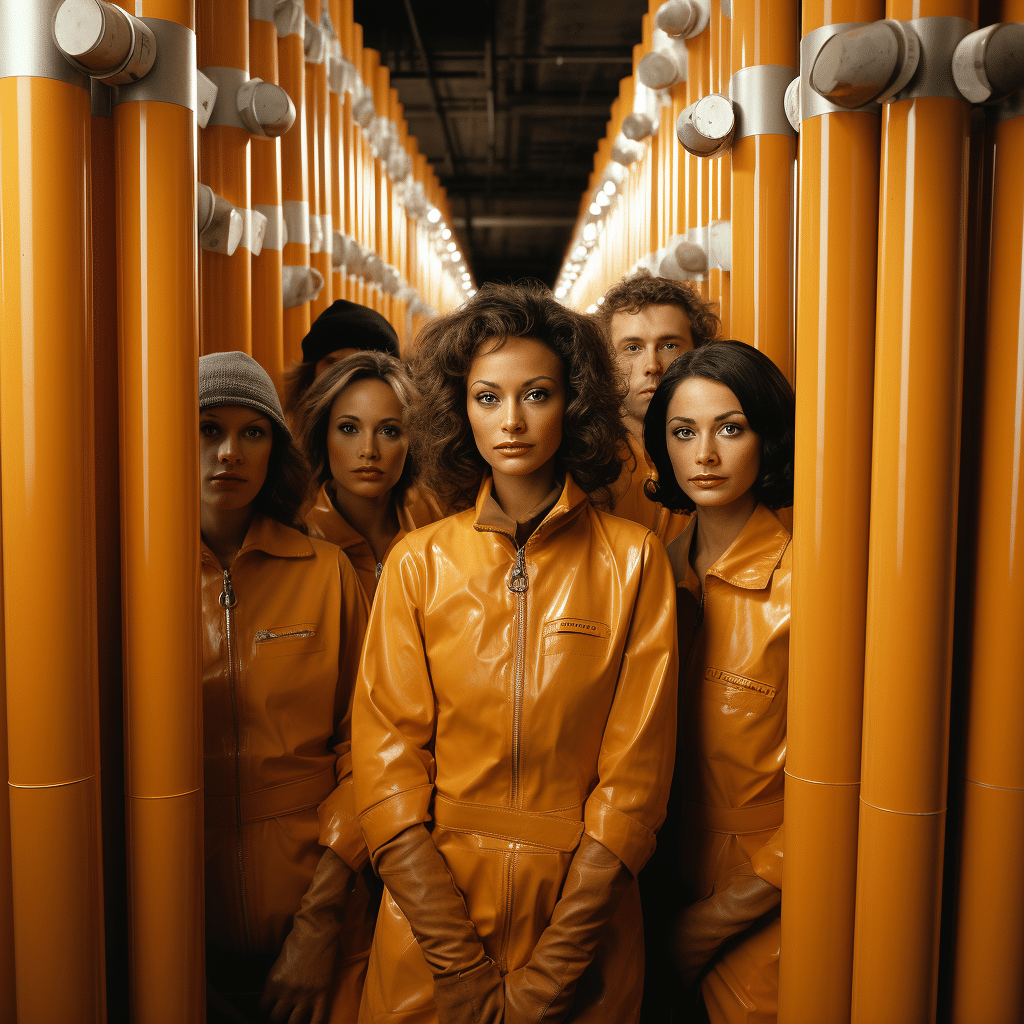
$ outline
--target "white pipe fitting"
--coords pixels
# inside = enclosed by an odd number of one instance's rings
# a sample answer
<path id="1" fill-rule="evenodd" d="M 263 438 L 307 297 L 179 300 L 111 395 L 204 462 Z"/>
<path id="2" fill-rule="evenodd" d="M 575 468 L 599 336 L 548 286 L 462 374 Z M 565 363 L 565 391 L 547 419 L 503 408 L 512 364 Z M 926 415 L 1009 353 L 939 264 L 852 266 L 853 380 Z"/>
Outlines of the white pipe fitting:
<path id="1" fill-rule="evenodd" d="M 784 107 L 787 119 L 795 132 L 799 133 L 801 128 L 802 120 L 801 97 L 801 77 L 796 77 L 790 83 L 786 90 L 784 97 Z"/>
<path id="2" fill-rule="evenodd" d="M 655 27 L 672 37 L 691 38 L 701 33 L 708 25 L 710 18 L 710 0 L 668 0 L 660 6 L 655 15 Z"/>
<path id="3" fill-rule="evenodd" d="M 245 227 L 245 221 L 241 212 L 223 197 L 215 194 L 209 186 L 199 183 L 197 187 L 197 222 L 200 246 L 205 250 L 224 254 L 229 256 L 233 255 L 242 240 Z"/>
<path id="4" fill-rule="evenodd" d="M 683 37 L 669 37 L 663 30 L 655 29 L 652 38 L 652 51 L 642 58 L 637 67 L 637 78 L 646 88 L 658 90 L 667 89 L 681 81 L 685 81 L 687 74 L 687 56 Z"/>
<path id="5" fill-rule="evenodd" d="M 627 137 L 621 131 L 613 143 L 610 154 L 610 160 L 627 167 L 636 161 L 643 154 L 643 147 Z"/>
<path id="6" fill-rule="evenodd" d="M 315 299 L 319 294 L 324 284 L 324 279 L 319 271 L 311 267 L 285 265 L 282 269 L 282 296 L 284 308 L 293 308 Z"/>
<path id="7" fill-rule="evenodd" d="M 278 138 L 293 126 L 296 116 L 295 107 L 288 93 L 280 86 L 255 78 L 243 83 L 236 95 L 236 107 L 242 123 L 249 132 L 260 138 Z"/>
<path id="8" fill-rule="evenodd" d="M 304 35 L 305 21 L 305 13 L 303 0 L 277 0 L 274 12 L 274 20 L 278 35 L 282 38 L 293 34 Z"/>
<path id="9" fill-rule="evenodd" d="M 994 24 L 971 33 L 962 39 L 955 50 L 952 63 L 952 72 L 956 86 L 965 99 L 974 104 L 997 102 L 1024 86 L 1024 24 L 1010 22 Z"/>
<path id="10" fill-rule="evenodd" d="M 310 253 L 317 253 L 324 251 L 325 241 L 323 234 L 323 228 L 320 216 L 312 213 L 309 217 L 309 225 Z"/>
<path id="11" fill-rule="evenodd" d="M 156 60 L 156 42 L 153 33 L 146 24 L 115 5 L 101 0 L 65 0 L 54 16 L 53 35 L 58 47 L 71 64 L 88 75 L 108 85 L 125 85 L 139 80 L 149 72 Z"/>
<path id="12" fill-rule="evenodd" d="M 215 106 L 219 88 L 215 82 L 200 70 L 197 70 L 197 108 L 196 112 L 198 127 L 202 129 L 206 128 L 210 120 Z"/>
<path id="13" fill-rule="evenodd" d="M 709 265 L 708 255 L 705 249 L 694 241 L 684 239 L 677 244 L 672 252 L 677 264 L 688 278 L 706 273 Z"/>
<path id="14" fill-rule="evenodd" d="M 727 272 L 731 271 L 731 221 L 725 220 L 718 220 L 710 222 L 709 231 L 709 244 L 710 254 L 715 265 Z"/>
<path id="15" fill-rule="evenodd" d="M 677 139 L 686 151 L 696 156 L 709 158 L 721 155 L 730 148 L 735 130 L 735 115 L 731 102 L 722 94 L 713 93 L 698 100 L 683 111 L 676 122 Z"/>

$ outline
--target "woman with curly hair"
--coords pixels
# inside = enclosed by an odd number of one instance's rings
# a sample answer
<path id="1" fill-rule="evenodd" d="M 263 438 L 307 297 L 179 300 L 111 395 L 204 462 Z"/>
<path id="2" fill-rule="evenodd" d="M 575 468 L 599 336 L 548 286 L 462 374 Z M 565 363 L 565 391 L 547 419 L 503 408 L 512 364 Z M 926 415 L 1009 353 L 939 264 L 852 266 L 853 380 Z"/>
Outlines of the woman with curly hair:
<path id="1" fill-rule="evenodd" d="M 387 889 L 377 922 L 360 1022 L 627 1022 L 637 1020 L 642 982 L 642 927 L 635 876 L 650 855 L 667 801 L 675 735 L 674 589 L 664 548 L 646 529 L 598 510 L 591 503 L 620 472 L 620 399 L 606 347 L 593 320 L 563 307 L 541 288 L 487 286 L 461 308 L 429 324 L 421 341 L 413 442 L 434 491 L 461 512 L 404 538 L 384 568 L 371 616 L 353 711 L 353 754 L 357 810 L 371 859 Z"/>
<path id="2" fill-rule="evenodd" d="M 348 714 L 367 614 L 366 599 L 348 559 L 333 544 L 308 538 L 298 511 L 309 480 L 304 462 L 293 443 L 270 376 L 245 352 L 204 355 L 199 362 L 199 413 L 202 630 L 201 634 L 204 755 L 206 936 L 209 1022 L 259 1019 L 259 1000 L 274 1019 L 350 1022 L 357 1012 L 373 926 L 370 892 L 362 874 L 368 855 L 353 816 Z"/>
<path id="3" fill-rule="evenodd" d="M 415 475 L 415 462 L 409 455 L 408 411 L 415 389 L 405 365 L 383 352 L 367 351 L 341 359 L 315 380 L 294 412 L 297 443 L 305 454 L 320 490 L 305 520 L 311 534 L 339 545 L 355 567 L 368 599 L 372 600 L 383 565 L 396 543 L 408 532 L 441 518 L 439 510 L 411 485 Z"/>
<path id="4" fill-rule="evenodd" d="M 659 474 L 650 496 L 672 510 L 694 512 L 686 529 L 667 549 L 678 581 L 679 650 L 689 652 L 680 677 L 680 757 L 663 845 L 642 884 L 656 895 L 648 928 L 662 929 L 655 946 L 673 960 L 684 992 L 698 980 L 711 1024 L 768 1024 L 776 1019 L 780 928 L 791 572 L 790 533 L 775 512 L 793 501 L 794 394 L 787 381 L 768 357 L 741 342 L 714 342 L 678 357 L 663 376 L 645 418 L 645 444 Z M 647 974 L 653 983 L 671 974 L 657 959 Z"/>

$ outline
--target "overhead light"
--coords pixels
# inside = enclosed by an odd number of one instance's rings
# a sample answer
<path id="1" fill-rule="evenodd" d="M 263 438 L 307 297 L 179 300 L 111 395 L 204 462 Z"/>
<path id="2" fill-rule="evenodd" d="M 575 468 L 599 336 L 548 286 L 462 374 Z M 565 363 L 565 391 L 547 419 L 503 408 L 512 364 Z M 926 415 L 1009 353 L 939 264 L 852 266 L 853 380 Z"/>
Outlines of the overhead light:
<path id="1" fill-rule="evenodd" d="M 466 281 L 468 281 L 471 279 L 471 275 L 467 272 L 463 272 L 462 275 L 462 279 Z"/>
<path id="2" fill-rule="evenodd" d="M 453 251 L 451 255 L 451 260 L 457 263 L 461 258 L 461 254 L 457 251 Z"/>
<path id="3" fill-rule="evenodd" d="M 617 187 L 614 181 L 606 180 L 603 186 L 603 190 L 607 196 L 611 196 L 615 194 L 617 190 Z"/>
<path id="4" fill-rule="evenodd" d="M 596 193 L 595 201 L 598 206 L 602 208 L 609 207 L 611 200 L 609 195 L 603 188 Z"/>
<path id="5" fill-rule="evenodd" d="M 574 251 L 573 255 L 579 260 L 583 259 L 587 256 L 588 252 L 587 248 L 583 245 L 579 245 Z"/>
<path id="6" fill-rule="evenodd" d="M 589 209 L 589 213 L 593 216 L 598 216 L 602 213 L 602 208 L 595 202 L 590 205 Z"/>
<path id="7" fill-rule="evenodd" d="M 441 237 L 446 240 L 450 238 L 452 234 L 451 230 L 446 226 L 441 232 Z"/>
<path id="8" fill-rule="evenodd" d="M 431 224 L 435 224 L 439 222 L 441 218 L 441 212 L 437 207 L 432 207 L 427 214 L 427 219 Z"/>
<path id="9" fill-rule="evenodd" d="M 457 244 L 454 242 L 449 242 L 447 245 L 447 251 L 454 253 L 457 249 Z"/>
<path id="10" fill-rule="evenodd" d="M 595 240 L 597 236 L 597 226 L 593 223 L 589 223 L 583 226 L 582 236 L 585 242 L 587 242 Z"/>

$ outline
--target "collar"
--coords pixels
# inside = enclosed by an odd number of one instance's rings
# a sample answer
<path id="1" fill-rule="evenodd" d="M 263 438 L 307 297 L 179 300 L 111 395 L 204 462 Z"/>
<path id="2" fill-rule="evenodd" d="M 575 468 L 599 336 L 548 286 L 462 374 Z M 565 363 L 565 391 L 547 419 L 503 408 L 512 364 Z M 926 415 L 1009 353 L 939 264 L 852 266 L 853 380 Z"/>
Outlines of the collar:
<path id="1" fill-rule="evenodd" d="M 369 546 L 364 537 L 355 530 L 333 503 L 325 483 L 319 489 L 315 503 L 306 516 L 307 525 L 315 529 L 317 533 L 345 550 L 364 545 Z M 410 510 L 407 491 L 407 501 L 397 505 L 395 510 L 400 528 L 395 540 L 417 528 Z M 416 494 L 413 500 L 422 501 Z"/>
<path id="2" fill-rule="evenodd" d="M 707 572 L 707 576 L 716 576 L 737 587 L 753 590 L 766 588 L 791 539 L 791 535 L 772 510 L 759 502 L 752 515 L 732 544 Z M 689 553 L 697 523 L 695 514 L 673 545 L 677 556 L 672 559 L 677 585 L 685 587 L 699 602 L 700 598 L 700 583 L 689 560 Z"/>
<path id="3" fill-rule="evenodd" d="M 292 528 L 286 526 L 267 516 L 257 515 L 252 521 L 236 558 L 252 550 L 259 550 L 274 557 L 291 558 L 313 557 L 315 551 L 307 536 Z M 207 546 L 201 542 L 201 560 L 220 566 L 219 562 Z"/>
<path id="4" fill-rule="evenodd" d="M 506 534 L 515 542 L 517 527 L 541 519 L 533 532 L 558 521 L 570 521 L 576 518 L 589 503 L 588 497 L 573 480 L 570 474 L 566 474 L 564 485 L 556 484 L 545 498 L 528 513 L 528 518 L 520 522 L 512 520 L 500 507 L 493 495 L 493 478 L 489 473 L 482 481 L 476 504 L 475 529 L 482 532 L 498 532 Z"/>

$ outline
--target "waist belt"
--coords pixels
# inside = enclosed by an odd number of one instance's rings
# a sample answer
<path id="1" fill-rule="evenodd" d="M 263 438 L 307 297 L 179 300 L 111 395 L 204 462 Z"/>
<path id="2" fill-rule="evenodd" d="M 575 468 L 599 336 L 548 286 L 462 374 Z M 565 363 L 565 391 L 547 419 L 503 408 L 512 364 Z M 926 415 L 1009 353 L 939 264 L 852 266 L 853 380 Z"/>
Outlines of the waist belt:
<path id="1" fill-rule="evenodd" d="M 436 824 L 449 830 L 482 835 L 503 840 L 545 847 L 562 852 L 571 852 L 577 847 L 584 829 L 581 807 L 568 810 L 576 817 L 567 817 L 562 814 L 534 812 L 499 806 L 456 801 L 437 794 L 434 805 L 434 820 Z"/>
<path id="2" fill-rule="evenodd" d="M 774 830 L 782 825 L 784 803 L 782 799 L 770 803 L 758 804 L 740 808 L 717 807 L 690 802 L 685 803 L 685 822 L 711 832 L 738 835 L 752 834 Z"/>
<path id="3" fill-rule="evenodd" d="M 237 804 L 235 795 L 204 794 L 204 818 L 206 827 L 230 826 L 239 824 L 238 810 L 240 806 L 242 824 L 277 817 L 319 805 L 336 787 L 335 769 L 333 764 L 316 775 L 274 787 L 243 794 Z"/>

